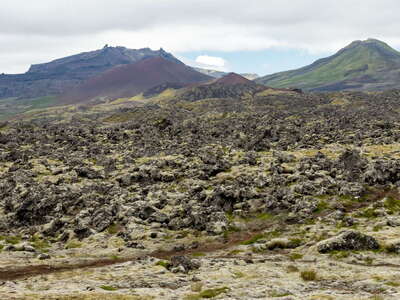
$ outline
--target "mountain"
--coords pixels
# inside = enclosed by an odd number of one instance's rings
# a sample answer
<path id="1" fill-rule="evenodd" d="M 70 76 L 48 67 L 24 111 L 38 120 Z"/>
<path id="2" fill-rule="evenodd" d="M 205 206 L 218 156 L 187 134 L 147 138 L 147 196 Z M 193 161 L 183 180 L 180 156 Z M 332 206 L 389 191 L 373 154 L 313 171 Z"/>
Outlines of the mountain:
<path id="1" fill-rule="evenodd" d="M 90 52 L 86 52 L 55 60 L 51 62 L 42 64 L 32 65 L 26 74 L 44 75 L 47 78 L 51 77 L 56 78 L 66 78 L 85 79 L 103 72 L 111 67 L 119 65 L 134 63 L 143 59 L 151 57 L 161 57 L 176 62 L 181 62 L 170 54 L 161 49 L 157 51 L 146 48 L 136 50 L 123 47 L 109 47 L 107 44 L 103 49 Z"/>
<path id="2" fill-rule="evenodd" d="M 179 87 L 201 82 L 206 82 L 213 79 L 205 74 L 200 73 L 180 62 L 165 58 L 160 56 L 156 56 L 142 60 L 136 63 L 117 66 L 99 75 L 89 79 L 77 88 L 66 94 L 60 98 L 62 103 L 65 104 L 85 102 L 94 98 L 105 97 L 112 99 L 127 97 L 131 97 L 161 85 L 171 84 Z"/>
<path id="3" fill-rule="evenodd" d="M 295 70 L 268 75 L 255 80 L 259 83 L 278 88 L 295 87 L 313 91 L 361 90 L 383 90 L 387 89 L 400 88 L 400 52 L 395 50 L 385 43 L 375 39 L 370 39 L 363 41 L 355 41 L 332 56 L 318 60 L 311 65 Z"/>
<path id="4" fill-rule="evenodd" d="M 224 72 L 215 70 L 201 68 L 195 67 L 193 67 L 195 70 L 199 72 L 215 78 L 219 78 L 224 76 L 228 73 Z"/>
<path id="5" fill-rule="evenodd" d="M 195 70 L 201 73 L 211 76 L 211 77 L 220 78 L 227 75 L 229 73 L 220 71 L 207 69 L 199 68 L 194 67 Z M 259 77 L 259 75 L 254 73 L 241 73 L 240 75 L 250 80 L 253 80 Z"/>
<path id="6" fill-rule="evenodd" d="M 214 81 L 214 84 L 230 85 L 245 84 L 255 85 L 256 84 L 252 81 L 238 74 L 234 73 L 230 73 Z"/>
<path id="7" fill-rule="evenodd" d="M 188 87 L 181 93 L 181 98 L 190 101 L 195 101 L 203 99 L 220 98 L 220 99 L 233 98 L 239 99 L 253 95 L 266 89 L 266 87 L 262 85 L 258 84 L 253 81 L 249 80 L 238 74 L 234 73 L 230 73 L 222 77 L 206 83 Z"/>
<path id="8" fill-rule="evenodd" d="M 239 74 L 247 79 L 251 80 L 255 80 L 255 79 L 259 78 L 259 75 L 255 73 L 241 73 Z"/>
<path id="9" fill-rule="evenodd" d="M 147 58 L 154 57 L 160 57 L 173 62 L 182 64 L 179 60 L 162 49 L 155 51 L 148 48 L 138 49 L 130 49 L 123 47 L 110 47 L 106 45 L 103 49 L 78 54 L 55 60 L 48 63 L 32 65 L 26 73 L 14 75 L 0 75 L 0 98 L 9 98 L 13 97 L 22 98 L 33 98 L 51 95 L 56 95 L 61 93 L 80 84 L 90 78 L 98 75 L 116 66 L 134 63 Z"/>

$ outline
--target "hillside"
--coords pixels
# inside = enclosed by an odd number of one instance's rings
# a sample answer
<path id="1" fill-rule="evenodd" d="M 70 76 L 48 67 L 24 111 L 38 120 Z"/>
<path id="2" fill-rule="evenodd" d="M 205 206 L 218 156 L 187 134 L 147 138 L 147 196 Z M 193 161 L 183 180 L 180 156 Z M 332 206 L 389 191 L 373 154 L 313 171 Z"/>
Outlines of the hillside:
<path id="1" fill-rule="evenodd" d="M 177 98 L 186 100 L 190 101 L 194 101 L 204 99 L 217 98 L 222 99 L 233 98 L 240 99 L 245 97 L 249 97 L 253 95 L 266 89 L 266 87 L 255 83 L 238 74 L 234 73 L 230 73 L 224 76 L 207 83 L 190 86 L 186 88 L 179 91 L 179 95 Z"/>
<path id="2" fill-rule="evenodd" d="M 102 49 L 78 54 L 55 60 L 47 63 L 32 65 L 28 71 L 24 74 L 8 75 L 6 74 L 0 75 L 0 99 L 5 98 L 36 98 L 51 95 L 56 95 L 61 93 L 80 84 L 87 79 L 100 74 L 116 66 L 127 64 L 131 64 L 150 57 L 160 57 L 173 62 L 182 63 L 172 55 L 166 52 L 162 49 L 155 51 L 148 48 L 138 49 L 130 49 L 123 47 L 112 47 L 106 46 Z"/>
<path id="3" fill-rule="evenodd" d="M 374 39 L 369 39 L 365 41 L 355 41 L 332 56 L 321 59 L 308 66 L 295 70 L 268 75 L 255 80 L 259 83 L 278 88 L 294 87 L 312 91 L 360 90 L 383 90 L 396 88 L 400 88 L 400 53 L 389 46 L 385 43 Z"/>
<path id="4" fill-rule="evenodd" d="M 91 78 L 75 89 L 63 95 L 60 100 L 63 104 L 72 103 L 86 102 L 94 98 L 101 97 L 112 99 L 131 97 L 148 90 L 168 83 L 179 87 L 190 84 L 209 81 L 213 78 L 196 71 L 180 62 L 171 61 L 162 57 L 154 57 L 142 60 L 136 63 L 117 66 L 95 77 Z"/>
<path id="5" fill-rule="evenodd" d="M 220 78 L 225 76 L 229 73 L 215 70 L 200 68 L 194 67 L 195 70 L 199 72 L 210 76 L 216 78 Z M 259 77 L 259 75 L 254 73 L 242 73 L 238 74 L 240 75 L 246 78 L 246 79 L 253 80 Z"/>
<path id="6" fill-rule="evenodd" d="M 255 83 L 240 75 L 235 73 L 230 73 L 214 81 L 215 84 L 230 85 L 245 84 L 254 85 Z"/>

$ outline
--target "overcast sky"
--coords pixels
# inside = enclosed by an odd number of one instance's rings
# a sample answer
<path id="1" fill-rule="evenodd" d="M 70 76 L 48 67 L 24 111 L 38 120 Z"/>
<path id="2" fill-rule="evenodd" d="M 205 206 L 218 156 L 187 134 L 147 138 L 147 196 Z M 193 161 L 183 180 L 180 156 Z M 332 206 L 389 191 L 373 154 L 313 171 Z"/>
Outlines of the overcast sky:
<path id="1" fill-rule="evenodd" d="M 162 47 L 188 63 L 223 70 L 242 72 L 256 72 L 264 74 L 301 66 L 318 58 L 333 53 L 353 40 L 374 37 L 385 41 L 395 48 L 400 49 L 400 19 L 398 15 L 400 10 L 400 1 L 396 0 L 235 0 L 29 0 L 0 0 L 0 73 L 12 73 L 25 72 L 30 64 L 43 62 L 79 52 L 102 48 L 104 44 L 125 46 L 131 48 L 149 47 L 156 49 Z"/>

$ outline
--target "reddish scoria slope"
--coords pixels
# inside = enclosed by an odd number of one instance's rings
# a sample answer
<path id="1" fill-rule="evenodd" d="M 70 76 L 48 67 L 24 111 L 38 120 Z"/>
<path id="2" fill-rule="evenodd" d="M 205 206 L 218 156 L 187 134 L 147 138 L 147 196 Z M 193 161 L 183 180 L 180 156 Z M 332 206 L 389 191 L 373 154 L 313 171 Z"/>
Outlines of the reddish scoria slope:
<path id="1" fill-rule="evenodd" d="M 155 57 L 146 59 L 133 64 L 121 65 L 116 67 L 88 80 L 76 89 L 60 97 L 60 102 L 63 104 L 82 103 L 98 97 L 106 97 L 111 99 L 115 99 L 125 97 L 132 97 L 153 87 L 167 83 L 172 83 L 184 85 L 208 81 L 213 78 L 200 73 L 182 63 L 170 61 L 160 57 Z"/>
<path id="2" fill-rule="evenodd" d="M 234 73 L 230 73 L 214 81 L 213 84 L 231 85 L 246 84 L 255 85 L 255 83 L 253 81 L 249 80 L 242 76 L 238 74 Z"/>

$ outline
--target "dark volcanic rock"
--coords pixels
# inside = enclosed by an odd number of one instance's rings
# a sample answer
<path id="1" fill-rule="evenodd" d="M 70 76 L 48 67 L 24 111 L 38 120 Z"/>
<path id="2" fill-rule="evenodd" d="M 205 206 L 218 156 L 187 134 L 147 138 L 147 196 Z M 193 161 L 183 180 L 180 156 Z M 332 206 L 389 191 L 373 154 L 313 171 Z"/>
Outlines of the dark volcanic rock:
<path id="1" fill-rule="evenodd" d="M 376 239 L 370 236 L 361 233 L 356 231 L 350 230 L 351 231 L 346 231 L 333 238 L 320 242 L 318 246 L 318 251 L 321 253 L 328 253 L 334 251 L 342 251 L 353 250 L 357 251 L 370 250 L 376 250 L 380 248 L 380 246 L 376 240 Z"/>
<path id="2" fill-rule="evenodd" d="M 200 268 L 200 264 L 192 259 L 191 259 L 186 256 L 173 256 L 170 261 L 170 263 L 168 267 L 171 270 L 182 268 L 182 271 L 186 273 L 188 273 L 190 271 L 195 270 Z"/>
<path id="3" fill-rule="evenodd" d="M 139 230 L 150 229 L 160 238 L 164 229 L 176 230 L 191 229 L 220 235 L 230 228 L 230 216 L 247 218 L 260 214 L 286 214 L 286 223 L 305 223 L 319 215 L 332 215 L 345 226 L 352 226 L 359 210 L 371 210 L 374 215 L 396 214 L 397 193 L 386 195 L 387 191 L 400 186 L 400 163 L 396 155 L 400 138 L 400 125 L 398 118 L 400 92 L 393 91 L 376 94 L 346 93 L 341 95 L 353 101 L 351 106 L 340 107 L 330 104 L 337 94 L 280 93 L 270 96 L 257 95 L 249 98 L 213 99 L 198 101 L 183 101 L 144 104 L 135 107 L 109 108 L 112 112 L 85 111 L 82 117 L 78 111 L 70 121 L 59 116 L 41 114 L 31 120 L 10 121 L 0 132 L 0 221 L 0 231 L 27 231 L 40 232 L 47 237 L 55 237 L 64 242 L 71 238 L 83 239 L 93 234 L 115 228 L 124 233 L 124 242 L 129 243 Z"/>

